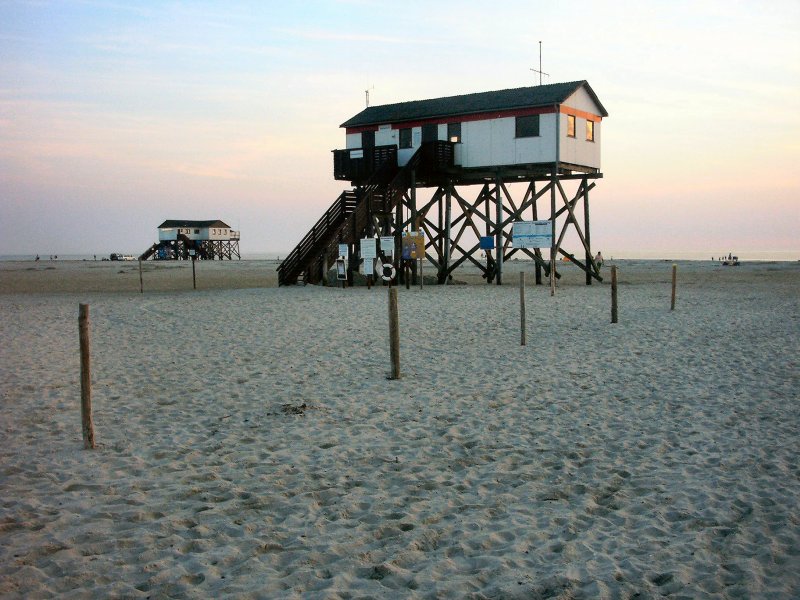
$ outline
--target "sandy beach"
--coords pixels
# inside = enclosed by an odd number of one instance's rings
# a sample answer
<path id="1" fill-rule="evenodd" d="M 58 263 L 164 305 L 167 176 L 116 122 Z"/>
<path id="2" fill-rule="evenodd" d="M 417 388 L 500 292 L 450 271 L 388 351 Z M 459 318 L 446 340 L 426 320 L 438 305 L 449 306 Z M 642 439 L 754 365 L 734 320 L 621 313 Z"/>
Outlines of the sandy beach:
<path id="1" fill-rule="evenodd" d="M 146 263 L 140 295 L 138 263 L 33 261 L 0 263 L 0 595 L 4 598 L 707 598 L 798 598 L 800 590 L 800 263 L 750 263 L 728 268 L 712 262 L 678 262 L 677 309 L 670 311 L 671 261 L 619 261 L 619 324 L 610 324 L 610 277 L 602 284 L 583 286 L 583 273 L 568 265 L 554 298 L 547 285 L 535 286 L 530 263 L 507 262 L 503 286 L 485 285 L 475 269 L 457 274 L 467 284 L 399 289 L 402 379 L 390 381 L 386 288 L 277 287 L 276 261 L 198 262 L 194 292 L 190 263 Z M 90 304 L 94 419 L 98 449 L 84 450 L 81 436 L 78 332 L 78 303 Z M 518 270 L 527 270 L 527 346 L 520 346 Z"/>

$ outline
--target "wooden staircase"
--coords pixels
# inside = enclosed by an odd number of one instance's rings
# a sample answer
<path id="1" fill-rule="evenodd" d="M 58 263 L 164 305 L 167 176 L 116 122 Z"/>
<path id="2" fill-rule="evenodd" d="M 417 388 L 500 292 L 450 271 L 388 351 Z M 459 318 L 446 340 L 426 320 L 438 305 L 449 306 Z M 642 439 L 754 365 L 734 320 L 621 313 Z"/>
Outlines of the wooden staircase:
<path id="1" fill-rule="evenodd" d="M 279 285 L 294 285 L 302 274 L 304 283 L 318 284 L 324 276 L 322 272 L 323 264 L 331 266 L 338 256 L 338 243 L 356 244 L 370 224 L 372 213 L 389 213 L 393 211 L 411 185 L 413 172 L 419 166 L 422 154 L 421 149 L 416 152 L 405 166 L 399 169 L 387 164 L 377 171 L 365 186 L 343 192 L 281 264 L 278 268 Z"/>
<path id="2" fill-rule="evenodd" d="M 208 256 L 207 250 L 201 242 L 189 239 L 185 234 L 178 234 L 175 241 L 162 241 L 155 243 L 143 253 L 139 256 L 139 260 L 145 261 L 154 256 L 159 249 L 167 247 L 173 255 L 172 258 L 185 260 L 189 260 L 188 249 L 195 249 L 197 252 L 197 257 L 202 259 L 213 258 Z"/>

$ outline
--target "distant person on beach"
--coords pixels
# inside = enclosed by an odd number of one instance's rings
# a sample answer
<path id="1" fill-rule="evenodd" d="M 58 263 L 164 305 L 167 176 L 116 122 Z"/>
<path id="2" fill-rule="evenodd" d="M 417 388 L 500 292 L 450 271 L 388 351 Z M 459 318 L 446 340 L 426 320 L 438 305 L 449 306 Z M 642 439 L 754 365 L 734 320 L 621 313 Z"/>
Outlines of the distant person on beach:
<path id="1" fill-rule="evenodd" d="M 39 261 L 40 260 L 40 256 L 37 254 L 35 258 L 35 261 Z"/>
<path id="2" fill-rule="evenodd" d="M 603 257 L 600 251 L 599 250 L 595 258 L 595 262 L 598 268 L 602 267 L 603 263 Z"/>

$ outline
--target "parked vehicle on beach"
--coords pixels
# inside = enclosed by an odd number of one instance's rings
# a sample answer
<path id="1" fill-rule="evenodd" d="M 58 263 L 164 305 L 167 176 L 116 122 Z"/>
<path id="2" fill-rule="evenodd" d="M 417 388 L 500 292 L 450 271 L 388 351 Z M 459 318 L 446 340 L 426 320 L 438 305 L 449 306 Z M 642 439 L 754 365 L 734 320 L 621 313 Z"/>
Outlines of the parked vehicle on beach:
<path id="1" fill-rule="evenodd" d="M 119 253 L 110 253 L 110 261 L 133 261 L 137 259 L 132 255 L 127 255 Z"/>

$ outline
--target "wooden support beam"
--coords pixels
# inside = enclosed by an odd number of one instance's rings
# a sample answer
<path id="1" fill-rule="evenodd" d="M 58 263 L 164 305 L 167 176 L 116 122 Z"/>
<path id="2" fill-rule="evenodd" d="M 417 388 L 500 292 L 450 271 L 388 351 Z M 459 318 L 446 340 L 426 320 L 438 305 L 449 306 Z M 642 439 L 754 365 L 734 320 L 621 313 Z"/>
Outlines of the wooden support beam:
<path id="1" fill-rule="evenodd" d="M 586 188 L 583 195 L 584 203 L 584 227 L 586 242 L 585 248 L 586 252 L 585 257 L 587 265 L 591 264 L 593 260 L 591 249 L 590 224 L 589 209 L 589 191 L 586 180 L 584 179 L 581 185 Z M 586 275 L 585 281 L 587 286 L 592 284 L 592 274 L 587 267 L 587 269 L 585 269 Z"/>
<path id="2" fill-rule="evenodd" d="M 498 175 L 496 190 L 496 215 L 495 236 L 497 285 L 502 285 L 503 260 L 504 254 L 503 225 L 503 186 L 501 180 Z"/>
<path id="3" fill-rule="evenodd" d="M 550 186 L 551 212 L 552 234 L 552 239 L 550 253 L 550 267 L 549 271 L 550 287 L 551 296 L 555 296 L 555 261 L 556 249 L 555 238 L 556 216 L 556 204 L 555 195 L 556 189 L 555 185 L 556 181 L 554 176 Z"/>

